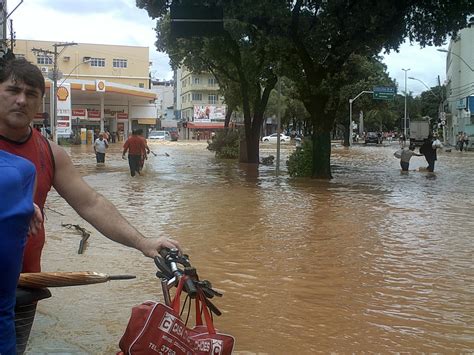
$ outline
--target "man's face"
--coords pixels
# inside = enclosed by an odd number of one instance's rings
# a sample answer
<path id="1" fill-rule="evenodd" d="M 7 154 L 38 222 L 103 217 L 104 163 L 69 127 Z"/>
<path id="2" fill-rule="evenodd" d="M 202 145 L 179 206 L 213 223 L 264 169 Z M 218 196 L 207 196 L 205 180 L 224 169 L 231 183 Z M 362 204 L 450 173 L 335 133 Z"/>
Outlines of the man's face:
<path id="1" fill-rule="evenodd" d="M 0 84 L 0 127 L 8 129 L 19 129 L 27 127 L 29 125 L 40 106 L 42 99 L 41 89 L 34 88 L 20 81 L 15 81 L 10 78 L 6 81 Z"/>

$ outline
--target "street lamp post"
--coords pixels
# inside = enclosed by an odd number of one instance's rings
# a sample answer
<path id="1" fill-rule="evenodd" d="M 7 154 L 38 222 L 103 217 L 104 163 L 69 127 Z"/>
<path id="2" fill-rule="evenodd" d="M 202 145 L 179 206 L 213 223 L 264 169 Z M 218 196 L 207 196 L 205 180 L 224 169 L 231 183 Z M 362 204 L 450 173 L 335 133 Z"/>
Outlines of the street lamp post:
<path id="1" fill-rule="evenodd" d="M 474 69 L 459 55 L 451 51 L 444 49 L 437 49 L 437 51 L 445 53 L 448 53 L 453 55 L 459 58 L 470 70 L 474 72 Z"/>
<path id="2" fill-rule="evenodd" d="M 370 91 L 366 90 L 368 91 L 363 91 L 361 92 L 353 98 L 350 98 L 349 101 L 349 148 L 352 144 L 353 127 L 352 124 L 352 105 L 355 100 L 363 94 L 367 94 L 368 93 L 373 94 L 373 91 Z"/>
<path id="3" fill-rule="evenodd" d="M 405 73 L 405 81 L 404 100 L 404 135 L 405 141 L 407 138 L 407 73 L 410 69 L 411 68 L 405 69 L 402 68 L 402 69 Z"/>
<path id="4" fill-rule="evenodd" d="M 58 88 L 61 87 L 64 82 L 70 77 L 71 77 L 73 73 L 80 65 L 90 63 L 91 61 L 90 57 L 89 59 L 84 60 L 84 61 L 79 63 L 66 75 L 64 75 L 63 80 L 59 83 Z M 76 75 L 77 77 L 77 72 Z"/>

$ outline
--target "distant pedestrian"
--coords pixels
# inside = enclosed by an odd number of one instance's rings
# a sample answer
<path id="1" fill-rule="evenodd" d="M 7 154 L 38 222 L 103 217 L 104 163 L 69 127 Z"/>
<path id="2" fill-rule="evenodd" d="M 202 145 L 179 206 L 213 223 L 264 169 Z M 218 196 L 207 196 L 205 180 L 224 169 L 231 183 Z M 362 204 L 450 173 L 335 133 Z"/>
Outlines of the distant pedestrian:
<path id="1" fill-rule="evenodd" d="M 96 140 L 95 139 L 94 146 L 94 151 L 96 155 L 96 159 L 97 163 L 105 163 L 105 156 L 106 150 L 108 147 L 108 143 L 107 139 L 104 138 L 104 133 L 101 132 Z"/>
<path id="2" fill-rule="evenodd" d="M 414 152 L 415 146 L 410 144 L 409 148 L 403 148 L 400 153 L 400 164 L 402 171 L 408 171 L 409 169 L 409 162 L 412 156 L 423 156 L 423 154 L 419 154 Z"/>
<path id="3" fill-rule="evenodd" d="M 404 148 L 405 146 L 405 141 L 406 139 L 404 134 L 401 134 L 399 137 L 399 143 L 401 148 Z"/>
<path id="4" fill-rule="evenodd" d="M 437 137 L 437 135 L 433 136 L 431 133 L 420 148 L 420 153 L 424 155 L 426 160 L 428 164 L 427 170 L 430 172 L 434 172 L 434 168 L 435 162 L 437 159 L 437 149 L 442 147 L 441 143 Z"/>
<path id="5" fill-rule="evenodd" d="M 459 132 L 457 136 L 457 147 L 462 153 L 464 146 L 464 134 L 461 132 Z"/>
<path id="6" fill-rule="evenodd" d="M 464 150 L 466 151 L 468 150 L 469 142 L 469 137 L 467 133 L 465 131 L 463 135 L 463 140 Z"/>

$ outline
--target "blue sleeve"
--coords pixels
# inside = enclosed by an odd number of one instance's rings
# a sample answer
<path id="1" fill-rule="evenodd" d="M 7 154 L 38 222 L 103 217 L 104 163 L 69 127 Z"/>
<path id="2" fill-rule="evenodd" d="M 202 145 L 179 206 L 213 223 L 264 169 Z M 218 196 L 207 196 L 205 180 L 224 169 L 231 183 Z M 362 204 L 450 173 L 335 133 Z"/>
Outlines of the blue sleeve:
<path id="1" fill-rule="evenodd" d="M 15 292 L 22 264 L 23 253 L 29 226 L 29 222 L 34 210 L 33 205 L 33 196 L 35 180 L 35 169 L 32 163 L 24 159 L 0 150 L 0 281 L 0 354 L 15 354 L 16 338 L 15 340 L 14 317 Z"/>

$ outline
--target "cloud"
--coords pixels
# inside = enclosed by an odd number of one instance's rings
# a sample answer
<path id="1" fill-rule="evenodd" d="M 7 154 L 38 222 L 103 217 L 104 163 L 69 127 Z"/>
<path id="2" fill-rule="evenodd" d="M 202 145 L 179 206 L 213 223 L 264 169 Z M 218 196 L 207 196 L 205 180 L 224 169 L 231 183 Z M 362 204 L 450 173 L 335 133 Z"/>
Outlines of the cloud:
<path id="1" fill-rule="evenodd" d="M 438 52 L 436 47 L 430 47 L 422 48 L 416 44 L 412 45 L 406 42 L 401 47 L 399 53 L 394 52 L 388 55 L 381 55 L 384 57 L 383 61 L 387 66 L 389 74 L 398 84 L 398 92 L 403 92 L 405 89 L 405 72 L 401 69 L 410 69 L 407 73 L 407 92 L 412 92 L 415 96 L 428 89 L 420 81 L 424 82 L 430 88 L 438 85 L 438 75 L 442 85 L 445 78 L 445 73 L 446 57 L 445 53 Z M 408 79 L 410 77 L 413 77 L 419 80 Z"/>
<path id="2" fill-rule="evenodd" d="M 156 40 L 155 21 L 148 17 L 146 11 L 136 8 L 134 0 L 102 0 L 98 1 L 84 0 L 79 1 L 61 0 L 30 0 L 21 5 L 12 16 L 14 20 L 14 28 L 17 38 L 49 41 L 91 43 L 100 44 L 147 46 L 150 50 L 150 59 L 153 63 L 152 70 L 159 79 L 172 79 L 172 74 L 166 54 L 157 51 L 154 44 Z"/>
<path id="3" fill-rule="evenodd" d="M 17 38 L 53 41 L 73 41 L 85 43 L 147 46 L 150 50 L 150 59 L 153 63 L 152 72 L 155 77 L 162 79 L 172 79 L 172 73 L 167 55 L 156 51 L 154 44 L 156 40 L 156 21 L 149 18 L 147 12 L 136 7 L 135 0 L 29 0 L 22 3 L 13 15 L 14 23 Z M 399 86 L 398 91 L 404 91 L 404 69 L 411 68 L 407 76 L 412 76 L 424 82 L 429 87 L 436 86 L 438 74 L 443 82 L 445 77 L 445 54 L 436 51 L 435 47 L 430 47 L 422 49 L 417 45 L 411 45 L 406 43 L 401 46 L 400 52 L 387 55 L 382 54 L 390 76 L 396 80 Z M 417 81 L 407 79 L 407 90 L 417 95 L 426 90 L 423 84 Z M 9 2 L 10 10 L 17 5 Z"/>

